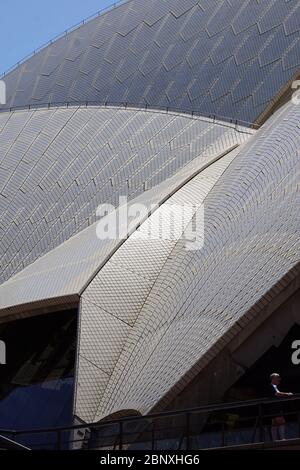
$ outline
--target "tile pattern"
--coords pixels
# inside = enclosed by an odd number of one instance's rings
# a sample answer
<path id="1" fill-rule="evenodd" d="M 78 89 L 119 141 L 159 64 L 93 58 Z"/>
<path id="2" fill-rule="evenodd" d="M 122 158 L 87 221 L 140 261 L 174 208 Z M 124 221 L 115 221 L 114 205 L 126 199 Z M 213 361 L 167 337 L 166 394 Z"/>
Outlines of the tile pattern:
<path id="1" fill-rule="evenodd" d="M 97 220 L 96 211 L 99 204 L 108 203 L 118 206 L 120 194 L 132 199 L 164 181 L 196 158 L 202 158 L 202 163 L 207 162 L 221 151 L 246 139 L 252 132 L 248 129 L 210 120 L 169 113 L 94 107 L 88 108 L 72 107 L 46 110 L 22 111 L 0 114 L 0 283 L 4 281 Z"/>
<path id="2" fill-rule="evenodd" d="M 70 238 L 35 261 L 0 285 L 0 316 L 10 315 L 25 308 L 27 304 L 46 305 L 50 302 L 55 303 L 58 299 L 67 298 L 73 296 L 77 297 L 82 291 L 86 285 L 95 275 L 130 234 L 145 220 L 151 212 L 162 204 L 175 192 L 195 175 L 199 173 L 217 159 L 231 150 L 231 143 L 235 142 L 234 146 L 249 138 L 249 132 L 245 133 L 239 128 L 240 132 L 234 131 L 235 140 L 227 137 L 216 142 L 205 151 L 205 156 L 201 154 L 159 184 L 143 192 L 128 203 L 128 219 L 123 220 L 120 216 L 123 206 L 119 207 L 116 212 L 116 220 L 122 220 L 119 232 L 115 238 L 97 238 L 97 231 L 99 220 Z M 135 210 L 142 205 L 145 211 L 137 215 Z M 155 250 L 165 249 L 160 245 L 156 245 Z"/>
<path id="3" fill-rule="evenodd" d="M 132 293 L 132 310 L 130 303 L 126 303 L 121 313 L 130 328 L 119 358 L 114 367 L 104 392 L 96 397 L 98 411 L 94 415 L 84 404 L 83 396 L 79 396 L 75 411 L 83 420 L 96 421 L 118 410 L 131 408 L 145 414 L 158 405 L 167 405 L 226 344 L 234 335 L 248 324 L 272 298 L 276 296 L 299 271 L 299 186 L 300 108 L 290 103 L 275 114 L 243 147 L 228 166 L 229 154 L 193 179 L 173 196 L 173 203 L 180 195 L 180 200 L 204 201 L 205 215 L 204 247 L 199 251 L 186 251 L 183 235 L 155 252 L 156 247 L 149 243 L 139 244 L 136 231 L 110 259 L 110 263 L 119 267 L 120 273 L 134 273 L 152 283 L 147 292 L 134 283 L 128 288 L 126 276 L 117 278 L 119 289 L 126 285 L 128 299 Z M 116 279 L 115 271 L 101 270 L 82 295 L 83 299 L 88 302 L 91 295 L 101 317 L 101 306 L 107 304 L 108 282 L 114 292 Z M 94 329 L 94 323 L 89 320 L 89 303 L 81 307 L 81 323 L 87 326 L 79 347 L 88 348 L 90 330 Z M 107 312 L 113 317 L 121 315 L 112 302 Z M 142 306 L 137 313 L 136 307 L 138 296 Z M 145 230 L 151 218 L 140 227 Z M 214 172 L 219 165 L 219 170 L 217 179 Z M 79 358 L 79 371 L 84 365 Z M 194 215 L 186 229 L 193 223 Z M 100 288 L 105 282 L 105 292 Z"/>
<path id="4" fill-rule="evenodd" d="M 8 106 L 37 106 L 42 108 L 0 113 L 0 241 L 0 314 L 5 315 L 24 304 L 52 302 L 57 298 L 72 299 L 82 293 L 80 304 L 79 358 L 76 389 L 76 415 L 86 421 L 96 421 L 113 412 L 125 409 L 135 409 L 142 413 L 167 404 L 224 346 L 296 274 L 299 257 L 299 107 L 290 104 L 276 113 L 256 135 L 248 139 L 252 132 L 224 122 L 160 112 L 93 106 L 44 107 L 43 103 L 71 102 L 132 103 L 141 106 L 174 108 L 253 122 L 300 67 L 300 0 L 130 0 L 52 43 L 5 76 L 8 94 Z M 103 202 L 117 204 L 119 195 L 126 195 L 134 202 L 159 205 L 154 213 L 134 222 L 127 240 L 99 241 L 95 235 L 96 207 Z M 189 204 L 193 209 L 182 224 L 174 224 L 172 236 L 166 240 L 144 239 L 147 233 L 166 219 L 168 208 Z M 186 251 L 186 236 L 191 233 L 204 204 L 205 212 L 204 247 L 200 250 Z M 246 141 L 239 153 L 229 150 Z"/>
<path id="5" fill-rule="evenodd" d="M 94 364 L 104 370 L 104 358 L 110 368 L 109 375 L 111 379 L 114 375 L 116 366 L 120 367 L 120 363 L 124 358 L 124 352 L 129 341 L 134 345 L 140 338 L 136 326 L 140 321 L 145 327 L 151 322 L 151 318 L 145 317 L 141 319 L 141 314 L 151 296 L 160 274 L 168 262 L 172 262 L 174 250 L 179 240 L 207 195 L 221 175 L 237 155 L 237 150 L 231 152 L 205 169 L 177 191 L 142 224 L 122 245 L 94 278 L 83 293 L 80 312 L 80 323 L 79 370 L 85 366 L 85 361 L 81 362 L 81 358 L 96 357 Z M 186 208 L 190 208 L 184 215 L 184 223 L 175 218 L 174 229 L 167 240 L 158 237 L 159 231 L 155 230 L 162 226 L 166 228 L 167 219 L 166 208 Z M 92 421 L 96 417 L 91 412 L 90 408 L 85 406 L 84 398 L 85 390 L 83 385 L 78 392 L 79 396 L 76 406 L 76 415 L 86 421 Z M 163 330 L 156 319 L 158 328 L 155 333 L 159 339 Z M 164 282 L 160 287 L 163 292 L 168 283 Z M 105 336 L 110 339 L 106 343 L 103 339 Z M 156 292 L 157 301 L 160 296 L 160 292 Z M 148 233 L 152 233 L 152 238 L 148 238 Z M 164 234 L 169 235 L 165 230 Z"/>
<path id="6" fill-rule="evenodd" d="M 298 0 L 143 0 L 131 0 L 94 19 L 56 41 L 36 54 L 5 76 L 8 93 L 8 106 L 75 101 L 126 102 L 154 106 L 169 106 L 238 119 L 252 122 L 263 112 L 269 101 L 293 75 L 300 65 L 299 31 L 300 27 L 300 5 Z"/>

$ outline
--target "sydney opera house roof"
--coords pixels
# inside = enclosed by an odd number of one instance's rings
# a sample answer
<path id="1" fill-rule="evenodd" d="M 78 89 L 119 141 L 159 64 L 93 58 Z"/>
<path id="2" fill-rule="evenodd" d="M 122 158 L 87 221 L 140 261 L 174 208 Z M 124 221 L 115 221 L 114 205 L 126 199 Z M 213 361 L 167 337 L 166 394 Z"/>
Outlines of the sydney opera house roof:
<path id="1" fill-rule="evenodd" d="M 213 114 L 252 122 L 263 112 L 267 105 L 277 93 L 292 77 L 299 66 L 299 4 L 297 0 L 199 0 L 129 0 L 65 35 L 37 53 L 6 75 L 7 105 L 12 106 L 47 103 L 80 101 L 117 103 L 124 102 L 153 106 L 170 106 L 180 109 L 193 110 L 203 114 Z"/>
<path id="2" fill-rule="evenodd" d="M 81 25 L 40 50 L 3 76 L 7 90 L 7 104 L 0 107 L 0 323 L 24 321 L 30 317 L 75 307 L 78 312 L 73 415 L 85 422 L 94 422 L 123 410 L 133 410 L 142 414 L 166 407 L 239 332 L 251 326 L 264 307 L 279 295 L 299 273 L 299 188 L 300 106 L 289 100 L 272 114 L 270 110 L 290 87 L 299 72 L 300 58 L 300 7 L 298 1 L 266 0 L 129 0 Z M 122 236 L 106 239 L 97 238 L 97 208 L 102 204 L 118 205 L 121 196 L 127 196 L 129 209 L 141 204 L 147 211 L 131 217 L 129 226 L 122 227 Z M 158 234 L 162 220 L 166 225 L 169 208 L 190 207 L 183 221 L 175 221 L 171 237 L 149 237 L 149 228 Z M 202 242 L 197 249 L 186 249 L 195 225 Z"/>

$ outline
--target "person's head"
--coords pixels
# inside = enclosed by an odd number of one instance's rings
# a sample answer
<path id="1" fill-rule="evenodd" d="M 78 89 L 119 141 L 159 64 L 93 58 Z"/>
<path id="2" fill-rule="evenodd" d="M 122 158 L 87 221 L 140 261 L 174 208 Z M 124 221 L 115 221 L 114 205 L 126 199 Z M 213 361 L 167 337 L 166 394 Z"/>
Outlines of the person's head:
<path id="1" fill-rule="evenodd" d="M 272 384 L 277 385 L 280 383 L 281 379 L 280 375 L 277 373 L 272 373 L 270 376 L 270 380 Z"/>

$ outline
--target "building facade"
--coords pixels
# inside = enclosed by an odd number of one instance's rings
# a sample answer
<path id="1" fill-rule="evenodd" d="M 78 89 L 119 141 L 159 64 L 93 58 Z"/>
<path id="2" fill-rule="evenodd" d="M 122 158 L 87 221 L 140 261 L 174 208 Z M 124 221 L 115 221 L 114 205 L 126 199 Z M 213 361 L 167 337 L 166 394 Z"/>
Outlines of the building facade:
<path id="1" fill-rule="evenodd" d="M 2 77 L 6 84 L 7 104 L 0 107 L 0 339 L 6 344 L 7 365 L 1 365 L 0 428 L 12 429 L 65 425 L 74 422 L 93 423 L 114 415 L 140 414 L 221 400 L 225 395 L 270 348 L 279 346 L 290 330 L 299 323 L 299 188 L 300 108 L 291 88 L 299 74 L 300 54 L 299 44 L 300 14 L 299 1 L 215 0 L 128 0 L 99 15 L 50 43 Z M 114 221 L 119 230 L 112 236 L 98 236 L 110 216 L 98 209 L 115 207 Z"/>

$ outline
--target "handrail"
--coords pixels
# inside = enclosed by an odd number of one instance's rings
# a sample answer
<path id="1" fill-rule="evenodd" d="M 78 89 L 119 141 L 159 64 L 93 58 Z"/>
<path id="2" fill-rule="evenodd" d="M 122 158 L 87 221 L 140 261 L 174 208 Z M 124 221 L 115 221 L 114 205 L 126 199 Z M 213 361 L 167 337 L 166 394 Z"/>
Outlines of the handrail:
<path id="1" fill-rule="evenodd" d="M 78 23 L 66 29 L 64 32 L 60 33 L 27 55 L 8 69 L 0 74 L 0 79 L 4 77 L 9 73 L 42 50 L 49 46 L 59 39 L 63 38 L 68 34 L 76 30 L 82 26 L 87 22 L 107 13 L 112 10 L 121 6 L 122 4 L 133 1 L 131 0 L 117 0 L 112 4 L 106 7 L 101 9 L 95 13 L 89 16 Z"/>
<path id="2" fill-rule="evenodd" d="M 7 438 L 7 437 L 0 435 L 0 449 L 11 450 L 31 450 L 31 449 L 17 442 Z"/>
<path id="3" fill-rule="evenodd" d="M 154 111 L 182 115 L 186 115 L 190 117 L 206 119 L 212 120 L 214 124 L 223 125 L 226 123 L 231 124 L 237 128 L 238 125 L 246 129 L 250 129 L 257 130 L 261 127 L 256 123 L 214 114 L 205 113 L 199 110 L 188 109 L 186 108 L 181 108 L 170 106 L 151 105 L 147 103 L 144 104 L 131 102 L 97 101 L 81 100 L 79 101 L 47 102 L 7 107 L 0 107 L 0 112 L 10 112 L 26 110 L 31 111 L 42 109 L 52 109 L 66 107 L 66 108 L 73 107 L 118 107 L 126 109 L 128 108 L 149 111 Z M 244 132 L 244 130 L 240 130 L 240 132 Z"/>
<path id="4" fill-rule="evenodd" d="M 187 409 L 167 411 L 143 415 L 131 416 L 108 420 L 103 420 L 97 423 L 89 423 L 67 426 L 25 430 L 14 430 L 0 429 L 0 434 L 12 434 L 16 435 L 33 434 L 69 431 L 90 428 L 97 428 L 106 427 L 110 425 L 114 425 L 126 422 L 142 421 L 149 420 L 149 421 L 157 418 L 170 417 L 196 413 L 207 413 L 215 411 L 221 411 L 230 409 L 230 410 L 255 406 L 271 404 L 283 402 L 292 402 L 300 400 L 300 393 L 287 397 L 266 398 L 251 400 L 238 401 L 227 403 L 223 403 L 208 405 L 204 405 Z"/>

